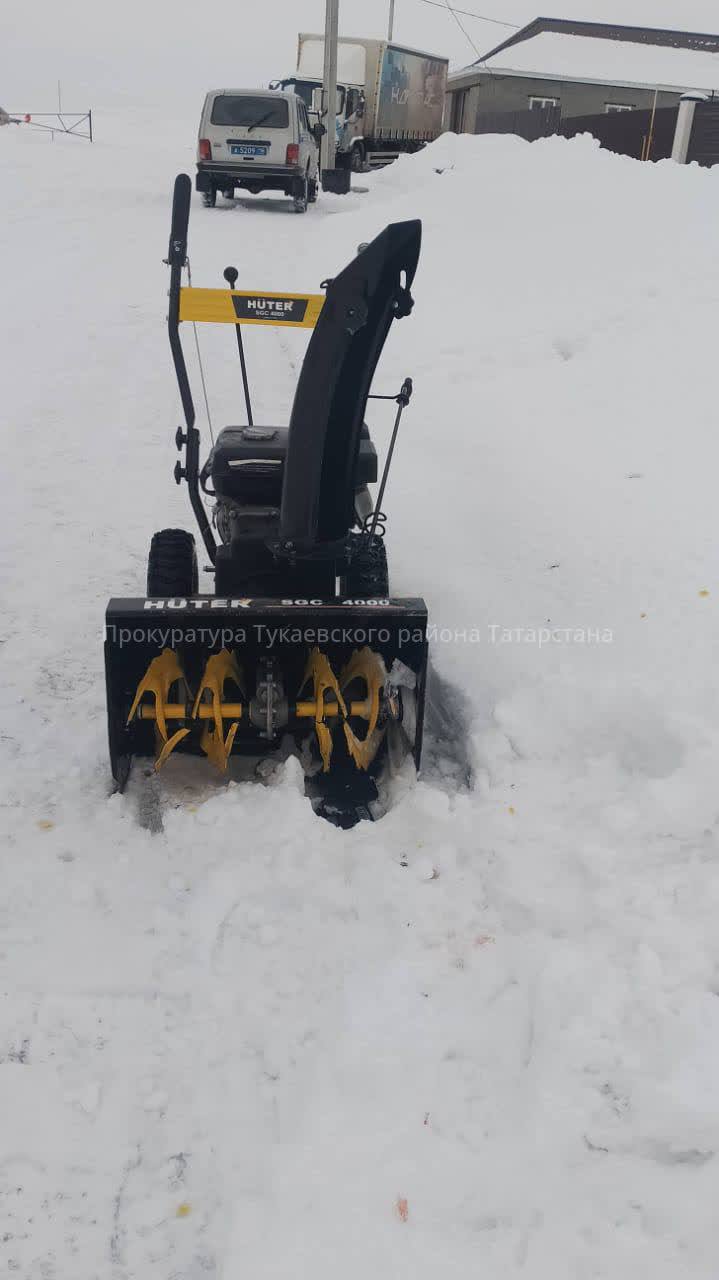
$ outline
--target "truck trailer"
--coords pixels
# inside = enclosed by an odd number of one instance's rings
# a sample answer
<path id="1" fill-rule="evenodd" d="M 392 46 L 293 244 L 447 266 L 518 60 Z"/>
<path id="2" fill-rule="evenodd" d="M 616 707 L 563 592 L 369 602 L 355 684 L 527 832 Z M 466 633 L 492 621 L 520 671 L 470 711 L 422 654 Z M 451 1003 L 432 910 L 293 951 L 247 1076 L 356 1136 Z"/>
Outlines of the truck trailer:
<path id="1" fill-rule="evenodd" d="M 415 50 L 384 40 L 340 37 L 338 41 L 336 122 L 336 165 L 360 171 L 367 167 L 380 167 L 393 161 L 400 153 L 418 150 L 441 134 L 448 67 L 448 60 L 438 55 Z M 322 90 L 324 59 L 324 36 L 300 32 L 298 39 L 297 70 L 292 76 L 271 83 L 272 88 L 294 91 L 302 98 L 310 111 L 323 115 Z"/>

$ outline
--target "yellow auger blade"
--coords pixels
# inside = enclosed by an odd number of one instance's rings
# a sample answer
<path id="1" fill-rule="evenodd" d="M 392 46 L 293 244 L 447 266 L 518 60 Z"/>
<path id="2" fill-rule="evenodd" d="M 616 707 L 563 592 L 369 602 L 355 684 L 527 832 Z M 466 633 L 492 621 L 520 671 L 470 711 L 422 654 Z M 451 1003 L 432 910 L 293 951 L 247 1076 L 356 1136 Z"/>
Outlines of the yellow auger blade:
<path id="1" fill-rule="evenodd" d="M 300 690 L 311 680 L 315 707 L 314 723 L 323 764 L 323 772 L 328 772 L 332 750 L 332 735 L 324 720 L 325 714 L 325 693 L 329 691 L 334 694 L 342 719 L 346 720 L 346 706 L 336 677 L 325 654 L 315 647 L 309 655 Z"/>
<path id="2" fill-rule="evenodd" d="M 366 646 L 355 651 L 340 675 L 340 686 L 343 692 L 355 681 L 360 680 L 364 682 L 367 691 L 364 706 L 352 706 L 353 713 L 368 721 L 367 733 L 362 740 L 357 737 L 347 721 L 343 726 L 349 752 L 358 768 L 366 770 L 372 762 L 383 739 L 384 729 L 377 728 L 380 708 L 380 695 L 387 681 L 387 670 L 381 656 Z"/>
<path id="3" fill-rule="evenodd" d="M 173 685 L 180 682 L 187 691 L 187 684 L 178 656 L 173 650 L 165 649 L 159 656 L 153 659 L 137 688 L 127 722 L 131 722 L 140 709 L 143 696 L 147 693 L 154 698 L 154 717 L 158 734 L 163 744 L 154 764 L 157 771 L 165 762 L 174 748 L 190 731 L 186 728 L 178 729 L 169 739 L 165 714 L 165 708 L 168 703 L 169 692 Z"/>
<path id="4" fill-rule="evenodd" d="M 166 740 L 155 761 L 154 767 L 156 772 L 160 769 L 179 742 L 189 734 L 190 730 L 187 728 L 181 728 L 174 733 L 170 738 Z"/>
<path id="5" fill-rule="evenodd" d="M 225 681 L 231 679 L 244 697 L 241 674 L 235 654 L 224 648 L 220 653 L 209 656 L 193 708 L 193 718 L 200 717 L 200 703 L 209 701 L 212 708 L 212 720 L 204 723 L 200 745 L 209 759 L 221 772 L 225 772 L 239 724 L 239 718 L 230 725 L 226 738 L 224 733 L 222 707 Z"/>

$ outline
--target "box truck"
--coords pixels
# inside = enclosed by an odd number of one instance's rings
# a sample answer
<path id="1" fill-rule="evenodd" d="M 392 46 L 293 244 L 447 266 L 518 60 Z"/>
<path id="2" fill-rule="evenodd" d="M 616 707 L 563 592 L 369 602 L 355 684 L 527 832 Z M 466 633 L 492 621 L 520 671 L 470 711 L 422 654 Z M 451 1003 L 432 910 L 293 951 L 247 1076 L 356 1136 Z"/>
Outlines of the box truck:
<path id="1" fill-rule="evenodd" d="M 358 170 L 386 165 L 401 153 L 417 150 L 441 134 L 448 66 L 447 58 L 383 40 L 340 37 L 338 42 L 336 122 L 337 166 Z M 297 69 L 293 75 L 272 83 L 271 88 L 294 91 L 303 99 L 310 112 L 322 112 L 322 87 L 324 60 L 324 36 L 300 32 L 298 39 Z"/>

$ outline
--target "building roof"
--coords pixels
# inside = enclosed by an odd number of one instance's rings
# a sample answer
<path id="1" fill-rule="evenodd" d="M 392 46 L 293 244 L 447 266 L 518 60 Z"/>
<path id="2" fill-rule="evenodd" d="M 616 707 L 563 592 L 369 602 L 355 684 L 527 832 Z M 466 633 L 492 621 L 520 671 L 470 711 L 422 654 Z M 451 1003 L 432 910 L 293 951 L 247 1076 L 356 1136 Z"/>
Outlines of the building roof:
<path id="1" fill-rule="evenodd" d="M 696 90 L 719 93 L 719 51 L 626 41 L 614 41 L 599 37 L 543 31 L 536 35 L 468 66 L 451 77 L 453 82 L 486 72 L 495 75 L 562 80 L 570 82 L 593 82 L 622 87 L 660 88 L 675 91 Z"/>
<path id="2" fill-rule="evenodd" d="M 479 61 L 483 61 L 515 45 L 544 32 L 554 32 L 558 34 L 570 34 L 588 37 L 689 49 L 705 50 L 710 52 L 719 51 L 719 34 L 680 31 L 675 29 L 653 28 L 623 24 L 542 17 L 538 17 L 485 54 Z"/>

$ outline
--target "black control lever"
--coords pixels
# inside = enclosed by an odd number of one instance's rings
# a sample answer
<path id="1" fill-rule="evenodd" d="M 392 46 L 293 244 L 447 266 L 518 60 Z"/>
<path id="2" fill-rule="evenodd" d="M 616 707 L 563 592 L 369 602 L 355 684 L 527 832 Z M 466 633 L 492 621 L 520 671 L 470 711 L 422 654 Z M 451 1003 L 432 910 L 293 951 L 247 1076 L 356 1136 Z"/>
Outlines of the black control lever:
<path id="1" fill-rule="evenodd" d="M 238 320 L 235 326 L 241 369 L 248 423 L 250 427 L 254 426 L 251 404 L 244 350 L 240 324 Z M 238 272 L 236 268 L 229 266 L 224 269 L 223 276 L 229 285 L 230 291 L 234 290 L 238 277 Z"/>

